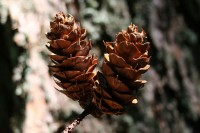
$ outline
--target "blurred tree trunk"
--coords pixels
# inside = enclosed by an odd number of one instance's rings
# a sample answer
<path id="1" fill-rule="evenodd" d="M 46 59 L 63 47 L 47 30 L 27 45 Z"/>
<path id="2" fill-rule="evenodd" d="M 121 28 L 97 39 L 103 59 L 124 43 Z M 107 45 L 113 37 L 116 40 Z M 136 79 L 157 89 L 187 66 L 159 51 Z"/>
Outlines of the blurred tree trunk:
<path id="1" fill-rule="evenodd" d="M 22 124 L 24 117 L 24 115 L 25 99 L 22 98 L 16 95 L 15 90 L 16 92 L 16 84 L 12 81 L 13 75 L 13 70 L 16 66 L 18 62 L 18 58 L 24 51 L 24 49 L 17 46 L 13 41 L 13 37 L 16 31 L 12 29 L 12 21 L 10 17 L 8 15 L 7 20 L 4 24 L 0 24 L 0 76 L 0 110 L 0 132 L 3 133 L 13 133 L 14 131 L 15 126 L 20 127 L 18 128 L 19 130 L 21 126 L 22 128 Z"/>
<path id="2" fill-rule="evenodd" d="M 197 26 L 192 27 L 188 26 L 188 19 L 184 17 L 188 15 L 184 14 L 191 11 L 188 10 L 195 10 L 195 8 L 187 9 L 188 6 L 191 7 L 196 2 L 196 6 L 200 7 L 200 3 L 197 3 L 197 1 L 189 1 L 187 6 L 182 6 L 183 1 L 175 1 L 153 0 L 151 11 L 151 15 L 149 15 L 150 29 L 150 34 L 152 41 L 153 46 L 152 47 L 152 64 L 154 69 L 154 73 L 159 80 L 160 85 L 155 85 L 154 100 L 154 106 L 153 106 L 155 118 L 153 119 L 157 120 L 159 128 L 159 132 L 167 133 L 172 132 L 181 132 L 179 133 L 188 132 L 192 132 L 194 133 L 199 131 L 198 125 L 200 121 L 200 101 L 198 100 L 200 97 L 199 89 L 200 87 L 199 80 L 199 76 L 200 67 L 198 67 L 198 62 L 199 54 L 193 50 L 200 50 L 198 45 L 199 41 L 199 31 L 195 33 Z M 197 18 L 191 18 L 191 20 L 198 21 Z M 180 12 L 184 10 L 186 12 Z"/>

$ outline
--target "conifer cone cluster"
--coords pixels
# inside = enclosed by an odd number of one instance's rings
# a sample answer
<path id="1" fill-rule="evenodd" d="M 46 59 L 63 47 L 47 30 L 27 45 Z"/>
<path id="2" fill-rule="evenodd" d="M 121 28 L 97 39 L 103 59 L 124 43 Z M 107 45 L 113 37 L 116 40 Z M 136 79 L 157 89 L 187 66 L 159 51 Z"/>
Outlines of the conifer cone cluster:
<path id="1" fill-rule="evenodd" d="M 138 27 L 132 24 L 128 26 L 127 30 L 118 33 L 115 38 L 115 42 L 104 42 L 107 52 L 104 56 L 104 61 L 102 67 L 102 73 L 98 72 L 96 77 L 98 78 L 95 83 L 96 87 L 94 90 L 94 97 L 93 102 L 100 111 L 107 114 L 114 114 L 118 115 L 123 113 L 125 111 L 124 107 L 128 104 L 134 103 L 136 99 L 136 94 L 139 88 L 143 87 L 146 82 L 145 80 L 140 80 L 141 74 L 145 73 L 149 69 L 150 65 L 148 65 L 149 61 L 148 51 L 150 47 L 149 42 L 145 42 L 145 31 L 138 32 Z"/>
<path id="2" fill-rule="evenodd" d="M 75 22 L 74 18 L 71 14 L 65 15 L 61 11 L 61 13 L 56 14 L 54 20 L 50 22 L 50 32 L 47 33 L 46 36 L 49 40 L 47 47 L 54 55 L 49 55 L 54 65 L 49 66 L 50 70 L 55 78 L 56 82 L 63 90 L 58 90 L 63 93 L 69 97 L 74 100 L 78 100 L 81 106 L 84 108 L 91 102 L 92 98 L 92 88 L 94 84 L 93 79 L 95 75 L 93 71 L 96 66 L 98 61 L 92 56 L 88 56 L 90 50 L 92 46 L 90 41 L 86 40 L 86 30 L 82 28 L 79 23 Z"/>
<path id="3" fill-rule="evenodd" d="M 93 71 L 99 61 L 92 56 L 88 56 L 92 47 L 91 42 L 86 39 L 86 30 L 82 28 L 79 23 L 75 22 L 74 18 L 71 14 L 65 15 L 62 13 L 57 13 L 54 20 L 50 22 L 50 31 L 46 35 L 49 40 L 47 47 L 54 55 L 49 55 L 54 65 L 49 66 L 50 70 L 55 78 L 57 84 L 63 89 L 59 90 L 73 100 L 78 100 L 81 106 L 89 113 L 97 117 L 104 113 L 107 114 L 114 114 L 118 115 L 124 113 L 126 105 L 134 103 L 136 101 L 138 89 L 142 88 L 146 82 L 145 80 L 140 80 L 142 74 L 146 72 L 150 68 L 149 61 L 148 51 L 150 47 L 150 43 L 145 41 L 146 33 L 142 30 L 140 33 L 137 26 L 130 24 L 127 29 L 120 32 L 116 35 L 114 42 L 104 42 L 107 52 L 104 56 L 104 61 L 102 65 L 102 72 L 97 72 L 97 75 Z"/>

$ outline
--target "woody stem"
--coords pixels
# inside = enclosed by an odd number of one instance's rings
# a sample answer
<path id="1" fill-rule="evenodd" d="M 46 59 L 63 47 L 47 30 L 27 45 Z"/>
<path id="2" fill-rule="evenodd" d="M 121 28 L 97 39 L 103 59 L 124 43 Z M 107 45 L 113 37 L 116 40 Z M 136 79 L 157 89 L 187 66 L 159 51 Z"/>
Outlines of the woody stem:
<path id="1" fill-rule="evenodd" d="M 66 129 L 61 132 L 63 133 L 71 133 L 77 125 L 79 125 L 82 120 L 88 115 L 89 115 L 92 109 L 89 107 L 91 106 L 88 107 L 79 115 L 77 119 L 76 119 L 69 125 L 64 128 Z"/>

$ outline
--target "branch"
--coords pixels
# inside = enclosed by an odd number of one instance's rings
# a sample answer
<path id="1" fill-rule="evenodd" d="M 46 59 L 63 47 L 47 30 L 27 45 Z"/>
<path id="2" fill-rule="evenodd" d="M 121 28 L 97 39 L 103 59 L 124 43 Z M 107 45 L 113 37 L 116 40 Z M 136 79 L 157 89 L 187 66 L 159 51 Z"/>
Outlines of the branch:
<path id="1" fill-rule="evenodd" d="M 90 114 L 91 110 L 89 107 L 85 109 L 78 117 L 78 118 L 73 121 L 70 125 L 65 127 L 65 130 L 62 131 L 62 133 L 71 133 L 77 125 L 79 125 L 82 120 L 88 115 Z"/>

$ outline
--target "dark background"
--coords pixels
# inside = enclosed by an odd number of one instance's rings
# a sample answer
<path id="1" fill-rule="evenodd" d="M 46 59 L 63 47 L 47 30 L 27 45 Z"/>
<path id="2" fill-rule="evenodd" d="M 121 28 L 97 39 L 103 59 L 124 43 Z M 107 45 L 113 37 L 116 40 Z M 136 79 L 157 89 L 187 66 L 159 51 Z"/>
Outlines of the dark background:
<path id="1" fill-rule="evenodd" d="M 150 61 L 151 69 L 142 78 L 149 81 L 140 92 L 137 105 L 127 108 L 127 113 L 120 116 L 104 116 L 99 119 L 89 116 L 76 128 L 75 133 L 199 133 L 200 129 L 200 26 L 200 0 L 98 0 L 15 0 L 1 0 L 0 3 L 0 133 L 54 133 L 67 122 L 71 122 L 82 111 L 77 102 L 72 101 L 54 89 L 54 83 L 48 72 L 48 65 L 50 62 L 48 58 L 48 52 L 45 47 L 46 39 L 45 34 L 49 29 L 49 22 L 58 11 L 62 11 L 74 15 L 81 24 L 88 32 L 88 36 L 93 42 L 93 52 L 101 60 L 105 49 L 101 40 L 110 41 L 114 40 L 115 34 L 128 26 L 131 22 L 137 25 L 141 31 L 142 27 L 147 33 L 148 39 L 151 43 L 150 55 L 152 60 Z"/>

